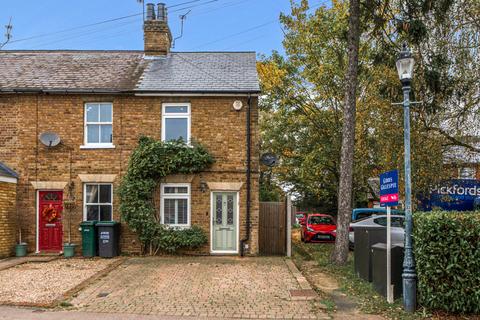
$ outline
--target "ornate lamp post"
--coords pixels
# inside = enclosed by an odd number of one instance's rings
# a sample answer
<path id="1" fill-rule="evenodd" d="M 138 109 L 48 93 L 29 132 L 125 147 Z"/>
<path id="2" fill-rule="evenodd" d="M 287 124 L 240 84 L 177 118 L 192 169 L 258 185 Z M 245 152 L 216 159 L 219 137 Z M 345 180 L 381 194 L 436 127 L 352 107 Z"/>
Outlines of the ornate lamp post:
<path id="1" fill-rule="evenodd" d="M 415 265 L 412 248 L 412 212 L 411 189 L 411 173 L 410 150 L 410 99 L 409 97 L 411 89 L 410 85 L 412 80 L 414 61 L 411 53 L 406 44 L 404 44 L 396 65 L 401 83 L 402 83 L 404 96 L 403 104 L 404 114 L 404 148 L 405 182 L 405 218 L 406 222 L 405 229 L 405 250 L 402 279 L 403 279 L 403 297 L 404 307 L 407 312 L 414 312 L 416 308 L 416 280 Z"/>

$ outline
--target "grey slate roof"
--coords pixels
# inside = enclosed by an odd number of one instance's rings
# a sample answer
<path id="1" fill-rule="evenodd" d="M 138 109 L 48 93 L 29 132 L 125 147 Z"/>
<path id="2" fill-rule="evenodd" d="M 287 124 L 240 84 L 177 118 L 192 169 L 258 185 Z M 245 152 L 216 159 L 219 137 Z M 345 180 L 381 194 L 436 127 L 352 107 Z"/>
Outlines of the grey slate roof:
<path id="1" fill-rule="evenodd" d="M 142 52 L 122 51 L 0 51 L 0 91 L 34 89 L 53 90 L 65 90 L 76 91 L 101 89 L 107 91 L 114 91 L 131 90 L 136 84 L 146 64 Z"/>
<path id="2" fill-rule="evenodd" d="M 0 163 L 0 176 L 2 176 L 12 178 L 18 178 L 18 174 L 7 166 L 1 162 Z"/>
<path id="3" fill-rule="evenodd" d="M 256 58 L 254 52 L 210 52 L 172 53 L 165 57 L 157 58 L 145 57 L 143 51 L 0 51 L 0 92 L 44 91 L 49 92 L 144 92 L 148 93 L 157 92 L 175 93 L 188 92 L 194 93 L 259 92 L 259 84 L 256 69 Z"/>
<path id="4" fill-rule="evenodd" d="M 256 57 L 254 52 L 179 52 L 177 53 L 171 53 L 168 57 L 152 60 L 142 76 L 136 90 L 141 91 L 182 92 L 258 92 L 260 91 L 256 68 Z"/>

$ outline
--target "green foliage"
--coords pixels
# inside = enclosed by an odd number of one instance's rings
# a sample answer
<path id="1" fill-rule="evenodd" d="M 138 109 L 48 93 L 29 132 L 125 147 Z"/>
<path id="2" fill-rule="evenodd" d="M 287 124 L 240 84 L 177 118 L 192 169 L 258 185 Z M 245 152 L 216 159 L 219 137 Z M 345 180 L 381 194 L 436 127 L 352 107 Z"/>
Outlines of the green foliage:
<path id="1" fill-rule="evenodd" d="M 159 218 L 155 210 L 153 199 L 153 193 L 160 179 L 170 174 L 189 174 L 199 172 L 213 163 L 213 159 L 205 148 L 195 143 L 191 147 L 182 141 L 161 142 L 148 137 L 140 137 L 138 147 L 132 152 L 127 171 L 122 181 L 119 189 L 120 201 L 120 213 L 132 231 L 136 232 L 145 249 L 150 247 L 150 254 L 159 251 L 173 252 L 180 248 L 193 248 L 206 244 L 207 238 L 202 229 L 194 226 L 190 229 L 179 230 L 165 227 L 159 223 Z"/>
<path id="2" fill-rule="evenodd" d="M 375 1 L 362 1 L 362 35 L 360 44 L 355 147 L 354 180 L 354 201 L 361 206 L 374 192 L 367 180 L 386 170 L 398 168 L 403 179 L 403 109 L 390 103 L 404 100 L 395 65 L 399 49 L 405 40 L 413 49 L 415 66 L 411 100 L 423 102 L 411 109 L 412 181 L 415 193 L 425 192 L 441 180 L 449 177 L 451 172 L 445 170 L 443 155 L 451 151 L 451 147 L 465 144 L 467 148 L 456 149 L 460 153 L 472 146 L 478 130 L 480 69 L 480 25 L 473 17 L 480 15 L 480 2 L 469 0 L 439 0 Z M 342 132 L 345 77 L 347 63 L 348 1 L 334 1 L 330 6 L 319 6 L 313 1 L 292 1 L 292 12 L 280 16 L 285 35 L 283 43 L 286 54 L 273 53 L 257 64 L 262 87 L 260 123 L 263 151 L 277 154 L 280 158 L 279 165 L 273 169 L 273 178 L 282 188 L 292 190 L 296 198 L 321 205 L 328 211 L 334 211 L 337 203 L 341 137 Z M 470 156 L 475 147 L 461 156 Z"/>
<path id="3" fill-rule="evenodd" d="M 417 269 L 419 302 L 428 308 L 437 309 L 458 313 L 480 313 L 480 212 L 434 212 L 421 212 L 414 214 L 414 246 Z"/>
<path id="4" fill-rule="evenodd" d="M 260 183 L 259 187 L 260 197 L 260 201 L 273 202 L 277 202 L 282 201 L 283 191 L 279 187 L 272 179 L 272 172 L 270 167 L 260 173 Z"/>

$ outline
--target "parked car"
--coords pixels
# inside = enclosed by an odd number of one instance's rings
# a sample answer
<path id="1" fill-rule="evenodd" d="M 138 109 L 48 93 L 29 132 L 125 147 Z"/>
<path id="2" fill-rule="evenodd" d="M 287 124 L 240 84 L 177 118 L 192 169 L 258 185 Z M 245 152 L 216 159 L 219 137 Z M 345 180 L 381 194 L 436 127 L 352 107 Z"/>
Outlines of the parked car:
<path id="1" fill-rule="evenodd" d="M 308 214 L 307 212 L 297 212 L 296 215 L 296 219 L 298 224 L 303 225 L 305 222 L 305 220 Z"/>
<path id="2" fill-rule="evenodd" d="M 371 216 L 350 224 L 350 228 L 349 237 L 350 247 L 353 248 L 354 240 L 354 229 L 357 227 L 387 227 L 387 215 L 379 215 L 377 216 Z M 392 244 L 397 243 L 404 243 L 404 221 L 405 217 L 402 215 L 391 215 L 391 238 Z"/>
<path id="3" fill-rule="evenodd" d="M 312 213 L 314 214 L 308 214 L 304 224 L 302 225 L 301 236 L 301 240 L 304 242 L 331 242 L 335 241 L 336 233 L 336 226 L 335 221 L 332 216 L 325 214 Z"/>
<path id="4" fill-rule="evenodd" d="M 355 222 L 362 219 L 375 215 L 384 215 L 387 213 L 386 208 L 357 208 L 352 210 L 352 222 Z M 404 213 L 402 210 L 398 210 L 392 209 L 391 212 L 392 215 L 404 215 Z"/>

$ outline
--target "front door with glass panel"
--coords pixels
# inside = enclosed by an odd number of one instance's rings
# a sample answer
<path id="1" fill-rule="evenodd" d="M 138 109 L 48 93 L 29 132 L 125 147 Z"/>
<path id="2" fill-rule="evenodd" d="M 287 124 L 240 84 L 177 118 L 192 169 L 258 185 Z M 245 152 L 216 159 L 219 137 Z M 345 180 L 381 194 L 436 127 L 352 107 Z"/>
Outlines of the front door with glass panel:
<path id="1" fill-rule="evenodd" d="M 225 192 L 213 192 L 212 229 L 212 251 L 215 252 L 236 253 L 238 250 L 237 227 L 238 229 L 237 216 L 238 215 L 237 208 L 237 193 Z"/>

